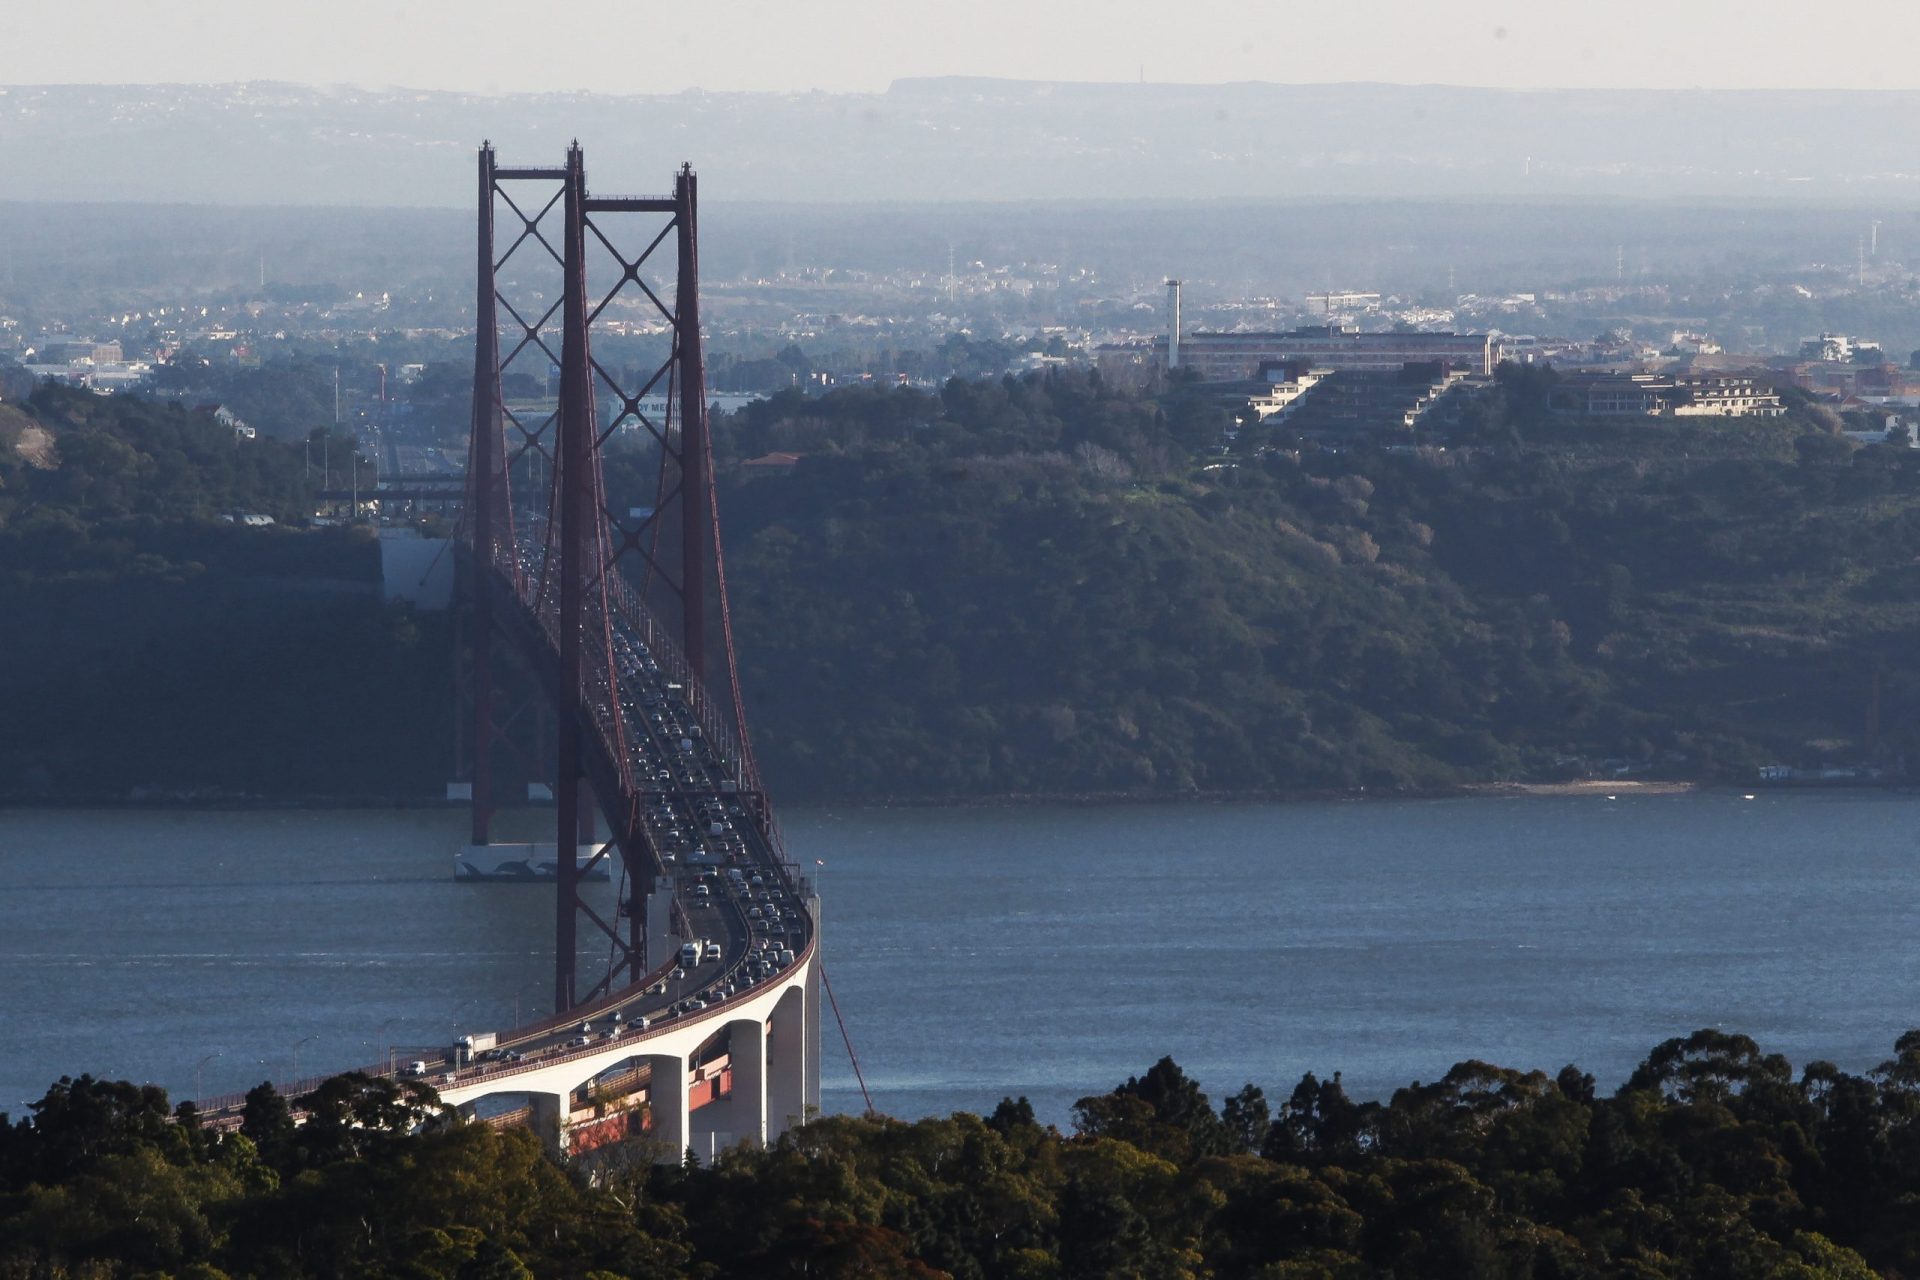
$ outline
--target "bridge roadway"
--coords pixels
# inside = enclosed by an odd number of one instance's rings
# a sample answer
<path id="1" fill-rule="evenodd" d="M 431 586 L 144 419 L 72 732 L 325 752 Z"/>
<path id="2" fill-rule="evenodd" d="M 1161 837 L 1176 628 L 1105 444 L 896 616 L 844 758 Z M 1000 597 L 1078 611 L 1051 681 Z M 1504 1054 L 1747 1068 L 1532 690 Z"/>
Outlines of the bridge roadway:
<path id="1" fill-rule="evenodd" d="M 765 1142 L 819 1108 L 820 983 L 817 938 L 818 901 L 789 864 L 750 806 L 763 802 L 713 716 L 701 716 L 693 705 L 684 660 L 628 597 L 608 617 L 617 672 L 588 671 L 599 704 L 599 748 L 624 747 L 624 778 L 634 779 L 647 843 L 658 860 L 648 902 L 646 975 L 560 1015 L 495 1034 L 495 1044 L 468 1057 L 457 1045 L 367 1070 L 367 1074 L 416 1077 L 434 1086 L 444 1103 L 472 1116 L 481 1099 L 499 1095 L 528 1096 L 535 1128 L 555 1147 L 564 1148 L 575 1099 L 599 1077 L 641 1069 L 654 1136 L 676 1158 L 692 1138 L 686 1081 L 724 1040 L 733 1075 L 733 1092 L 713 1126 L 736 1141 Z M 518 538 L 515 552 L 524 582 L 540 584 L 543 548 L 536 529 Z M 523 620 L 540 628 L 540 601 L 530 604 L 496 571 L 495 584 L 523 610 Z M 239 1096 L 200 1103 L 209 1119 L 238 1113 Z M 687 942 L 698 946 L 701 960 L 683 967 L 678 954 Z M 637 909 L 641 886 L 629 885 L 621 910 Z M 675 1097 L 663 1096 L 659 1080 L 680 1080 Z M 319 1085 L 322 1077 L 288 1087 L 295 1096 Z M 605 732 L 617 717 L 619 734 Z"/>
<path id="2" fill-rule="evenodd" d="M 481 1099 L 499 1095 L 525 1095 L 535 1128 L 552 1145 L 563 1149 L 579 1104 L 586 1102 L 585 1119 L 598 1114 L 582 1094 L 591 1092 L 594 1080 L 638 1068 L 645 1090 L 652 1137 L 662 1146 L 662 1158 L 677 1158 L 693 1140 L 688 1088 L 702 1061 L 725 1048 L 732 1068 L 732 1090 L 709 1125 L 728 1142 L 762 1143 L 803 1122 L 819 1104 L 820 1007 L 817 951 L 812 945 L 776 977 L 704 1008 L 654 1018 L 641 1030 L 628 1013 L 628 1030 L 615 1033 L 611 1013 L 638 1007 L 634 1002 L 616 999 L 596 1011 L 576 1010 L 557 1027 L 554 1020 L 502 1044 L 524 1055 L 516 1062 L 492 1062 L 428 1073 L 443 1102 L 471 1116 Z M 670 1095 L 661 1086 L 669 1079 L 680 1083 Z M 583 1035 L 577 1030 L 583 1021 L 594 1029 Z"/>
<path id="3" fill-rule="evenodd" d="M 725 1125 L 735 1141 L 761 1142 L 800 1122 L 819 1105 L 820 1007 L 816 898 L 781 857 L 771 831 L 748 807 L 760 802 L 737 750 L 729 751 L 714 717 L 697 714 L 684 660 L 629 596 L 621 596 L 606 616 L 615 670 L 587 672 L 603 731 L 610 712 L 620 731 L 600 736 L 601 747 L 625 751 L 623 777 L 636 787 L 647 844 L 659 860 L 647 910 L 647 977 L 567 1014 L 499 1037 L 491 1060 L 437 1072 L 442 1101 L 469 1111 L 483 1096 L 511 1092 L 530 1096 L 536 1127 L 563 1142 L 572 1098 L 597 1077 L 640 1067 L 645 1075 L 654 1137 L 677 1156 L 691 1137 L 685 1082 L 700 1058 L 725 1036 L 734 1079 Z M 543 527 L 522 530 L 513 550 L 533 601 L 514 593 L 537 622 L 542 609 Z M 690 942 L 702 959 L 685 966 L 674 953 Z M 664 1078 L 683 1082 L 670 1099 L 658 1087 Z"/>

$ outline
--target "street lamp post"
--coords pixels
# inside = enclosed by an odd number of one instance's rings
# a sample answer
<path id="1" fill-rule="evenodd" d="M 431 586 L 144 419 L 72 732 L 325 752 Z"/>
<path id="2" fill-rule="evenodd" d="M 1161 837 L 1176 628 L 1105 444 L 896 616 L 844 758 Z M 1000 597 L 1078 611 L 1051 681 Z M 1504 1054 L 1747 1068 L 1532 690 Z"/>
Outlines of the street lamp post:
<path id="1" fill-rule="evenodd" d="M 292 1048 L 292 1077 L 289 1083 L 289 1088 L 296 1085 L 300 1082 L 299 1065 L 299 1053 L 302 1046 L 318 1038 L 318 1033 L 305 1036 L 295 1042 Z"/>
<path id="2" fill-rule="evenodd" d="M 523 995 L 543 989 L 544 985 L 544 979 L 516 990 L 514 998 L 515 1005 L 513 1025 L 516 1029 L 522 1025 L 522 1003 Z"/>
<path id="3" fill-rule="evenodd" d="M 391 1074 L 392 1046 L 384 1041 L 386 1033 L 400 1017 L 396 1015 L 386 1019 L 377 1027 L 372 1041 L 362 1041 L 363 1046 L 370 1048 L 379 1046 L 383 1049 L 382 1070 Z"/>
<path id="4" fill-rule="evenodd" d="M 203 1086 L 203 1075 L 204 1067 L 213 1061 L 223 1056 L 222 1052 L 213 1052 L 205 1056 L 195 1066 L 195 1099 L 196 1103 L 205 1096 Z"/>

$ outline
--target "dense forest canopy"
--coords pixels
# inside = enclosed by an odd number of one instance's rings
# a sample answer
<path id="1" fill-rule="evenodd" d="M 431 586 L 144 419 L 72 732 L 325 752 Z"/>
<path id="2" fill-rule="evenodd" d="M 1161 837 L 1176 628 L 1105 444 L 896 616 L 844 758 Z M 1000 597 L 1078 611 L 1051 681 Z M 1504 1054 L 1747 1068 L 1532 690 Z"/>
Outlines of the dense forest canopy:
<path id="1" fill-rule="evenodd" d="M 730 1150 L 709 1164 L 666 1162 L 643 1136 L 566 1160 L 548 1157 L 535 1135 L 443 1118 L 425 1086 L 342 1076 L 291 1106 L 264 1084 L 249 1095 L 241 1130 L 217 1136 L 151 1086 L 62 1079 L 18 1123 L 0 1123 L 0 1275 L 41 1280 L 201 1280 L 356 1276 L 436 1280 L 806 1276 L 984 1280 L 1101 1277 L 1239 1280 L 1351 1280 L 1371 1276 L 1576 1280 L 1586 1277 L 1841 1280 L 1920 1273 L 1920 1031 L 1902 1036 L 1891 1059 L 1862 1077 L 1816 1061 L 1799 1070 L 1739 1034 L 1708 1030 L 1660 1044 L 1612 1097 L 1572 1065 L 1551 1076 L 1468 1061 L 1377 1103 L 1348 1098 L 1339 1081 L 1307 1074 L 1282 1098 L 1248 1084 L 1217 1105 L 1170 1059 L 1076 1106 L 1071 1134 L 1039 1125 L 1023 1099 L 1005 1099 L 993 1113 L 898 1122 L 881 1116 L 820 1118 L 764 1151 Z"/>
<path id="2" fill-rule="evenodd" d="M 452 731 L 451 636 L 445 615 L 417 614 L 381 601 L 378 552 L 369 529 L 303 527 L 314 511 L 302 444 L 244 438 L 192 406 L 128 396 L 104 397 L 49 384 L 20 404 L 0 403 L 0 654 L 0 796 L 22 799 L 128 799 L 428 795 L 444 785 Z M 269 516 L 274 524 L 255 528 L 229 516 Z M 352 442 L 336 437 L 341 457 Z"/>
<path id="3" fill-rule="evenodd" d="M 1510 368 L 1453 437 L 1298 449 L 1280 431 L 1248 426 L 1227 455 L 1217 450 L 1227 411 L 1192 389 L 1149 399 L 1071 371 L 948 385 L 939 393 L 861 387 L 814 399 L 786 393 L 744 409 L 719 429 L 732 483 L 722 496 L 749 708 L 772 777 L 802 794 L 899 795 L 1397 788 L 1616 772 L 1749 780 L 1760 763 L 1874 762 L 1897 772 L 1911 743 L 1903 731 L 1870 732 L 1870 697 L 1885 727 L 1910 722 L 1920 691 L 1901 656 L 1916 631 L 1914 556 L 1920 552 L 1920 460 L 1890 447 L 1852 448 L 1829 410 L 1798 397 L 1787 419 L 1599 424 L 1548 417 L 1544 373 Z M 790 470 L 739 464 L 777 452 L 801 455 Z"/>
<path id="4" fill-rule="evenodd" d="M 1627 775 L 1750 782 L 1767 763 L 1909 777 L 1920 683 L 1905 656 L 1920 628 L 1920 452 L 1848 443 L 1833 410 L 1792 392 L 1785 419 L 1582 421 L 1548 414 L 1549 371 L 1509 367 L 1449 433 L 1311 445 L 1251 422 L 1227 445 L 1231 410 L 1192 385 L 1144 395 L 1074 370 L 948 382 L 940 391 L 860 385 L 817 396 L 788 390 L 715 420 L 727 562 L 750 718 L 767 776 L 783 799 L 1435 789 L 1491 781 Z M 13 718 L 0 738 L 0 793 L 111 796 L 149 785 L 288 796 L 432 797 L 453 769 L 453 652 L 447 619 L 365 600 L 375 570 L 369 530 L 298 528 L 313 508 L 303 442 L 241 440 L 189 406 L 46 387 L 0 411 L 0 639 L 25 660 L 0 679 Z M 615 509 L 653 501 L 650 456 L 616 447 L 607 464 Z M 103 742 L 109 705 L 141 728 Z M 356 722 L 382 747 L 377 760 L 351 748 Z M 225 523 L 236 510 L 274 516 L 271 529 Z M 456 396 L 447 378 L 427 378 L 421 395 Z"/>

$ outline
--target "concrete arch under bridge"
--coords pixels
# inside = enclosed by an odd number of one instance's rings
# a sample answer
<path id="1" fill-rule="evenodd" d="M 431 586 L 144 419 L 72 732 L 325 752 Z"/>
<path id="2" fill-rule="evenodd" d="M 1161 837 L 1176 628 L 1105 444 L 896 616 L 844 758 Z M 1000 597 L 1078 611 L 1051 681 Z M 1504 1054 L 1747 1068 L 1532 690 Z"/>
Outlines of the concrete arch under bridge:
<path id="1" fill-rule="evenodd" d="M 818 953 L 811 950 L 780 980 L 766 982 L 730 1002 L 602 1039 L 619 1004 L 573 1013 L 590 1026 L 589 1043 L 512 1063 L 459 1068 L 430 1078 L 444 1104 L 473 1119 L 489 1099 L 525 1097 L 525 1106 L 506 1111 L 491 1122 L 527 1124 L 557 1153 L 580 1149 L 643 1129 L 661 1146 L 661 1159 L 678 1159 L 690 1145 L 698 1155 L 737 1144 L 761 1145 L 800 1125 L 819 1109 L 820 983 Z"/>

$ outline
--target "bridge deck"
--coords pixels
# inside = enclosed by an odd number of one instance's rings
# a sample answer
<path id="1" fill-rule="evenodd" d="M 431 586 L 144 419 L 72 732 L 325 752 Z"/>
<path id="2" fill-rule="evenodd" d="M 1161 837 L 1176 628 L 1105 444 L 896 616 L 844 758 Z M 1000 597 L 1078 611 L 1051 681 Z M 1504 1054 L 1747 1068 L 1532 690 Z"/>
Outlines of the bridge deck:
<path id="1" fill-rule="evenodd" d="M 605 772 L 623 779 L 620 806 L 633 813 L 655 869 L 670 878 L 686 931 L 717 946 L 719 955 L 685 967 L 670 959 L 639 979 L 569 1011 L 497 1033 L 496 1047 L 474 1063 L 456 1063 L 451 1033 L 445 1052 L 362 1069 L 369 1075 L 391 1075 L 421 1061 L 423 1078 L 459 1097 L 512 1090 L 511 1079 L 539 1084 L 553 1067 L 610 1063 L 685 1040 L 680 1031 L 698 1024 L 714 1036 L 744 1007 L 762 1008 L 762 988 L 785 990 L 811 964 L 815 929 L 803 882 L 784 858 L 755 777 L 707 715 L 699 714 L 684 660 L 630 596 L 607 614 L 616 670 L 589 675 L 599 702 L 588 709 L 599 731 L 585 736 L 605 755 L 620 748 L 622 760 L 604 759 Z M 543 546 L 531 532 L 520 539 L 515 579 L 494 569 L 493 585 L 522 609 L 523 645 L 538 639 L 537 659 L 555 658 L 538 600 Z M 209 1117 L 236 1110 L 244 1099 L 237 1096 L 207 1099 L 200 1107 Z M 309 1092 L 327 1076 L 290 1084 L 289 1094 Z M 635 910 L 648 885 L 631 885 Z"/>

